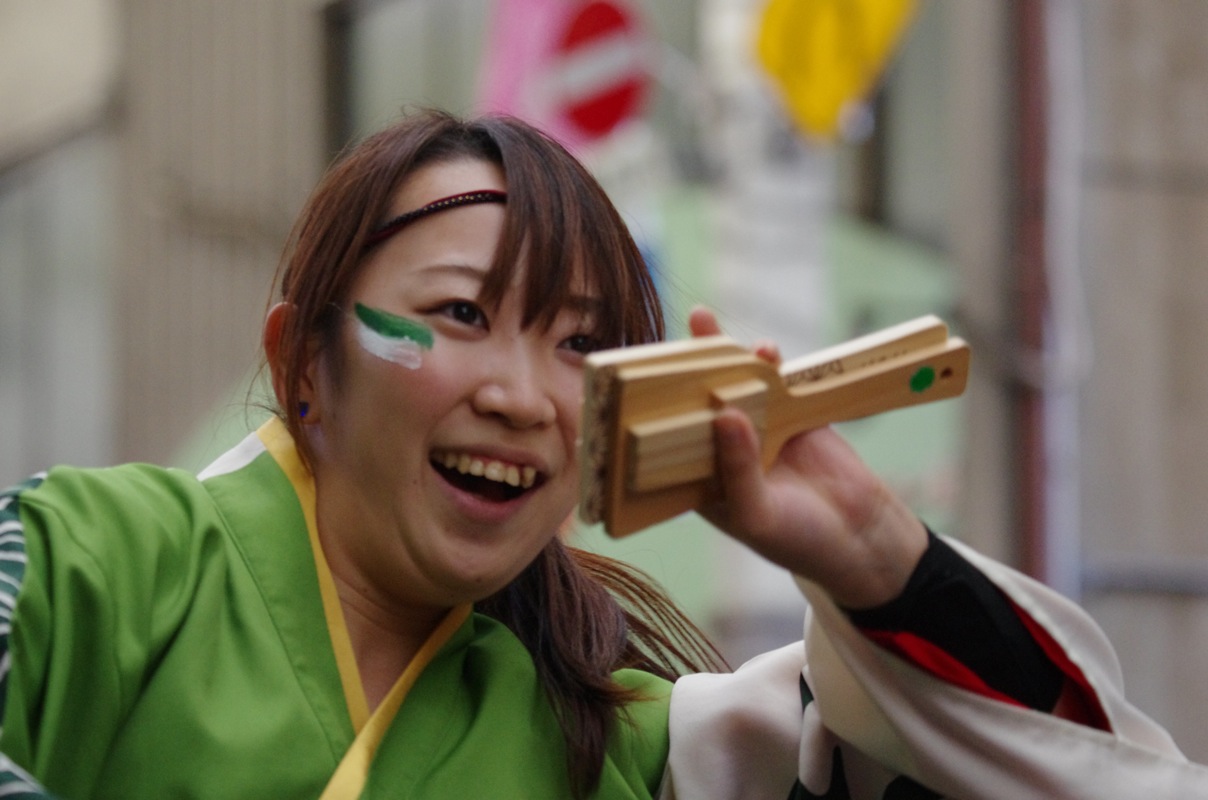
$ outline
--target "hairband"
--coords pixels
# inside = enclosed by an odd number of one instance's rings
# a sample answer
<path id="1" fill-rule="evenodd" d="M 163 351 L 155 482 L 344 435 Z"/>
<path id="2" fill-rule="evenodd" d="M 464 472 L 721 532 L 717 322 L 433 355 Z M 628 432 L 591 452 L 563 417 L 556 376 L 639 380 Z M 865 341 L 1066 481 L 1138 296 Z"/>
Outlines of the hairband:
<path id="1" fill-rule="evenodd" d="M 461 206 L 482 203 L 505 203 L 507 198 L 506 192 L 497 190 L 476 190 L 439 199 L 421 207 L 395 217 L 371 230 L 366 238 L 365 247 L 369 248 L 389 238 L 408 225 L 416 220 L 437 212 Z"/>

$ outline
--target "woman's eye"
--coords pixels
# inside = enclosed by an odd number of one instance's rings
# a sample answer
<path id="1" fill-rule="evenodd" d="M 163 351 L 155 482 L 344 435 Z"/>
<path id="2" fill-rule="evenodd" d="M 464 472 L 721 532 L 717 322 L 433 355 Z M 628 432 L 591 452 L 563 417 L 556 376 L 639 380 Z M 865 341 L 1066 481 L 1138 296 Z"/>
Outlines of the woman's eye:
<path id="1" fill-rule="evenodd" d="M 485 324 L 485 316 L 481 310 L 476 304 L 466 301 L 454 301 L 443 306 L 441 310 L 450 318 L 460 323 L 471 326 L 480 326 Z"/>
<path id="2" fill-rule="evenodd" d="M 587 354 L 595 351 L 601 349 L 600 344 L 596 338 L 587 334 L 575 334 L 563 340 L 562 347 L 580 354 Z"/>

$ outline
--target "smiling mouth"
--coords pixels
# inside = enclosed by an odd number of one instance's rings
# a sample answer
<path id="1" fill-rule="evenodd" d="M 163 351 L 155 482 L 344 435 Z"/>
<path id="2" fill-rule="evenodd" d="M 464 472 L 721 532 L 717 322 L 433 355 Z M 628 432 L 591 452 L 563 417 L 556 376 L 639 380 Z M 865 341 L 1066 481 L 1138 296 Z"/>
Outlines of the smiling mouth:
<path id="1" fill-rule="evenodd" d="M 544 482 L 544 476 L 531 466 L 519 465 L 451 451 L 438 451 L 433 453 L 430 460 L 432 465 L 447 482 L 459 489 L 476 495 L 492 502 L 504 502 L 516 499 Z"/>

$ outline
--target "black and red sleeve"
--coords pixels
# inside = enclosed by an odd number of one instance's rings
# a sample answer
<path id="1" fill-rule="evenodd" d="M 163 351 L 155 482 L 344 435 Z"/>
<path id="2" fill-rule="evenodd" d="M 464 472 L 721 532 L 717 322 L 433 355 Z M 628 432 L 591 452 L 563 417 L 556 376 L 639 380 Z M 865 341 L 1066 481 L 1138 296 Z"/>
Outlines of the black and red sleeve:
<path id="1" fill-rule="evenodd" d="M 1061 700 L 1062 715 L 1104 730 L 1110 727 L 1085 677 L 1054 640 L 989 579 L 940 538 L 929 532 L 929 545 L 902 593 L 889 603 L 871 609 L 845 610 L 850 620 L 869 638 L 879 645 L 947 682 L 992 698 L 1046 712 L 1053 711 Z"/>

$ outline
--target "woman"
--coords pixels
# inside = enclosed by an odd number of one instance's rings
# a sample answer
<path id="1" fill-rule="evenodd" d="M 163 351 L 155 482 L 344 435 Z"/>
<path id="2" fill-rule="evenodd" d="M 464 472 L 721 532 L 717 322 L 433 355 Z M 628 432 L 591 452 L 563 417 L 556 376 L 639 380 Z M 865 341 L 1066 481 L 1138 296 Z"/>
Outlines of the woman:
<path id="1" fill-rule="evenodd" d="M 659 306 L 640 256 L 602 190 L 566 152 L 524 124 L 500 118 L 466 123 L 435 113 L 403 120 L 355 148 L 326 176 L 301 216 L 284 260 L 280 301 L 268 314 L 263 341 L 279 407 L 275 418 L 196 478 L 143 465 L 97 470 L 59 469 L 7 495 L 0 510 L 0 567 L 14 596 L 1 745 L 10 758 L 9 785 L 35 798 L 46 789 L 65 797 L 746 797 L 879 796 L 931 787 L 960 796 L 1025 796 L 1075 785 L 1021 731 L 1061 734 L 1091 754 L 1142 751 L 1180 788 L 1202 779 L 1157 728 L 1127 707 L 1098 671 L 1095 634 L 1074 610 L 1001 567 L 982 563 L 993 582 L 927 530 L 829 430 L 791 440 L 765 475 L 750 422 L 736 411 L 717 418 L 719 500 L 705 514 L 723 530 L 802 578 L 819 619 L 810 627 L 810 666 L 800 642 L 728 675 L 677 676 L 710 666 L 711 650 L 663 597 L 623 566 L 568 549 L 556 535 L 575 505 L 582 356 L 592 349 L 650 341 L 663 335 Z M 711 314 L 697 312 L 693 333 L 717 332 Z"/>

